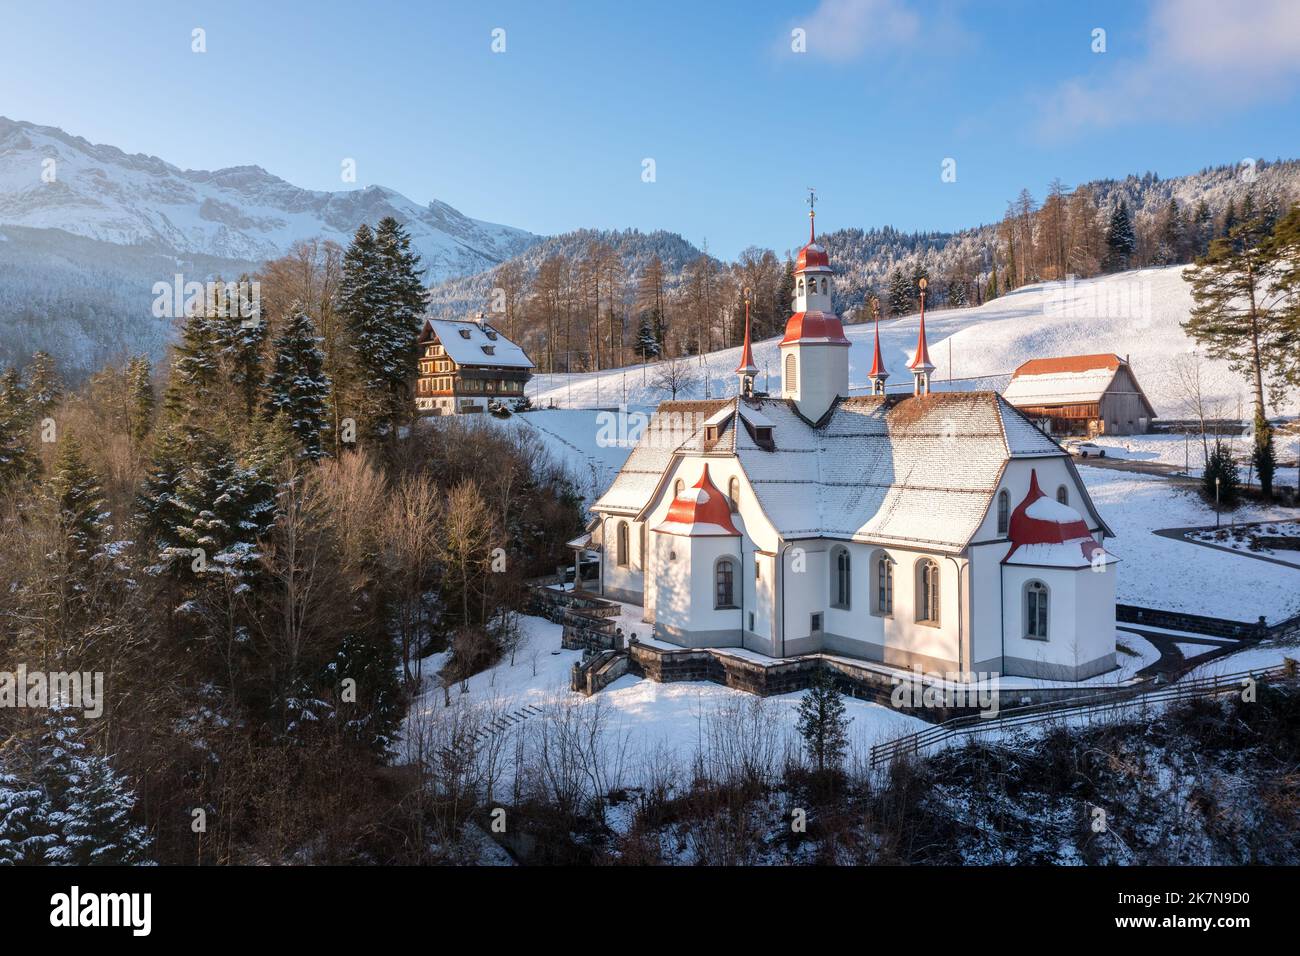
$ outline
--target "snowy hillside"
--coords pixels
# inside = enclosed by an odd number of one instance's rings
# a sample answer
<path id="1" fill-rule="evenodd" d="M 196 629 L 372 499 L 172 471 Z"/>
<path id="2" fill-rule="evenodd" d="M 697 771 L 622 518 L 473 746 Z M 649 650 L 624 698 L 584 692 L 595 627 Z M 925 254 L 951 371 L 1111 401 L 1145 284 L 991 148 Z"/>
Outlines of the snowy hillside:
<path id="1" fill-rule="evenodd" d="M 1189 288 L 1179 266 L 1133 271 L 1078 281 L 1068 288 L 1060 284 L 1029 285 L 979 307 L 926 311 L 931 358 L 937 365 L 935 390 L 1003 389 L 1016 366 L 1032 358 L 1106 352 L 1128 356 L 1141 385 L 1162 417 L 1186 417 L 1171 366 L 1175 357 L 1192 351 L 1193 344 L 1180 327 L 1192 305 Z M 616 405 L 625 400 L 632 405 L 655 404 L 669 396 L 656 382 L 657 366 L 637 366 L 598 373 L 537 375 L 529 389 L 535 404 L 574 408 Z M 735 394 L 738 347 L 683 360 L 692 379 L 679 399 Z M 890 374 L 890 391 L 911 390 L 906 367 L 916 343 L 919 316 L 911 315 L 881 324 L 882 351 Z M 866 391 L 872 351 L 872 325 L 860 324 L 844 328 L 850 341 L 850 388 Z M 1207 362 L 1204 369 L 1209 395 L 1229 403 L 1230 413 L 1235 416 L 1239 397 L 1246 408 L 1246 383 L 1223 363 Z M 754 357 L 760 369 L 757 388 L 779 392 L 778 337 L 754 344 Z M 1294 406 L 1278 412 L 1296 413 Z"/>
<path id="2" fill-rule="evenodd" d="M 0 118 L 0 224 L 51 229 L 121 245 L 152 245 L 179 253 L 258 261 L 282 255 L 294 241 L 321 236 L 345 245 L 359 224 L 392 215 L 405 223 L 432 282 L 487 269 L 527 248 L 538 238 L 520 229 L 471 219 L 441 201 L 422 205 L 382 186 L 329 192 L 300 189 L 254 165 L 211 171 L 182 170 L 156 157 L 127 154 L 112 146 L 94 144 L 58 129 Z"/>

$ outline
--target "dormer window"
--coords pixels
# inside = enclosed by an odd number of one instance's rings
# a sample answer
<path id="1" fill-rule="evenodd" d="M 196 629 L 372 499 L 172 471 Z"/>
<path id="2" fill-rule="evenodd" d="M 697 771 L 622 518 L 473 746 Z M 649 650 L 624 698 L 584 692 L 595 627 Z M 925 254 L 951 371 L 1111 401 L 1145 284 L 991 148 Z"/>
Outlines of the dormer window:
<path id="1" fill-rule="evenodd" d="M 719 429 L 717 425 L 708 425 L 705 429 L 705 440 L 709 442 L 714 442 L 718 440 L 719 434 Z"/>
<path id="2" fill-rule="evenodd" d="M 482 345 L 481 347 L 484 353 L 488 355 L 493 355 L 495 351 L 495 346 L 489 345 Z"/>
<path id="3" fill-rule="evenodd" d="M 485 334 L 490 340 L 495 341 L 498 339 L 498 333 L 492 330 L 487 330 Z"/>
<path id="4" fill-rule="evenodd" d="M 471 336 L 469 329 L 460 329 L 459 333 L 462 338 L 466 340 L 469 340 Z"/>

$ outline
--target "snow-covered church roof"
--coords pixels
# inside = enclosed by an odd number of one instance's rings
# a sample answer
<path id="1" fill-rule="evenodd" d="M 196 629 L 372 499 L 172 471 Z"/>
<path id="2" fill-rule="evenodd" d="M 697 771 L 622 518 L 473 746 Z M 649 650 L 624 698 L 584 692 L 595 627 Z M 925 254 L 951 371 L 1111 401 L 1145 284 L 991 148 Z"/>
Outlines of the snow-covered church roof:
<path id="1" fill-rule="evenodd" d="M 637 514 L 648 505 L 677 455 L 736 456 L 766 516 L 783 537 L 838 537 L 958 551 L 969 542 L 990 507 L 1006 462 L 1011 458 L 1069 457 L 996 392 L 945 393 L 918 396 L 864 396 L 840 400 L 819 424 L 808 423 L 789 401 L 776 399 L 663 402 L 609 490 L 594 504 L 594 510 Z M 714 418 L 717 435 L 711 439 L 702 422 Z M 735 415 L 718 415 L 730 408 L 739 410 L 740 426 Z"/>

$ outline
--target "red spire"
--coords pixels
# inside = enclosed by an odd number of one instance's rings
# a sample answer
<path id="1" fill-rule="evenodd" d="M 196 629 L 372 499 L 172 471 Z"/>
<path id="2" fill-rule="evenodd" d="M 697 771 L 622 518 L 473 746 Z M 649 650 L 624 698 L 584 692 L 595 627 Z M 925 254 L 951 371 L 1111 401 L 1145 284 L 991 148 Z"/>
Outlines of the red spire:
<path id="1" fill-rule="evenodd" d="M 931 362 L 928 352 L 925 324 L 925 289 L 922 285 L 920 297 L 920 321 L 917 347 L 915 355 L 909 366 L 910 369 L 928 369 L 933 370 L 936 366 Z"/>
<path id="2" fill-rule="evenodd" d="M 741 375 L 756 375 L 758 370 L 753 360 L 751 348 L 750 301 L 747 294 L 745 301 L 745 325 L 744 342 L 739 364 L 735 371 Z"/>
<path id="3" fill-rule="evenodd" d="M 869 374 L 869 378 L 886 378 L 888 374 L 883 361 L 879 339 L 879 317 L 878 312 L 873 309 L 875 316 L 875 323 L 873 363 Z"/>

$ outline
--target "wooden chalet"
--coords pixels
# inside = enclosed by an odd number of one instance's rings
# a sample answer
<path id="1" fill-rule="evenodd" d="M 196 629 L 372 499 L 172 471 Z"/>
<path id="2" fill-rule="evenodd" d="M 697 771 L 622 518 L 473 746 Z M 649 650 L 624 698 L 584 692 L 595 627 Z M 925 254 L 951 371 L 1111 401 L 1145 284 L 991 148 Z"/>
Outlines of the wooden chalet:
<path id="1" fill-rule="evenodd" d="M 419 367 L 415 393 L 416 408 L 420 413 L 430 415 L 472 414 L 486 411 L 491 400 L 510 402 L 523 397 L 534 365 L 524 351 L 480 317 L 476 320 L 427 319 L 418 340 Z"/>

